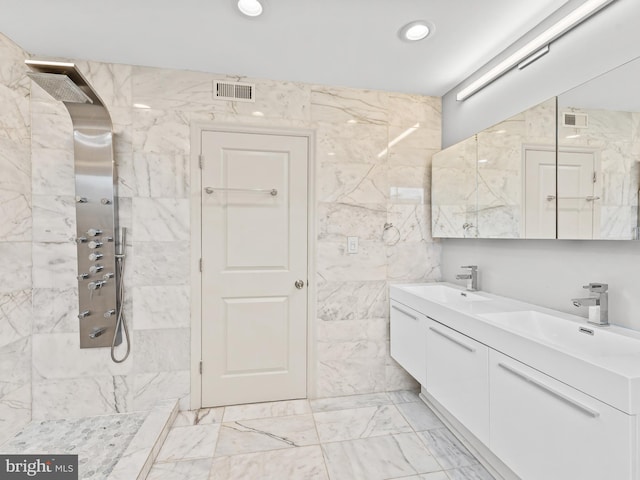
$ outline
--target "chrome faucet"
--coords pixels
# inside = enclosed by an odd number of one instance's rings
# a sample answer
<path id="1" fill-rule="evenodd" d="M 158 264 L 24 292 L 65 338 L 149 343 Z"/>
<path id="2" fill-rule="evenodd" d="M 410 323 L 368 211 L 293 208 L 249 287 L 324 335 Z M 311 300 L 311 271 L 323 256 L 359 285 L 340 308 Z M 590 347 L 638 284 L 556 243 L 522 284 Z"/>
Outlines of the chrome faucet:
<path id="1" fill-rule="evenodd" d="M 466 269 L 470 269 L 469 273 L 460 274 L 456 275 L 456 279 L 461 280 L 467 280 L 467 288 L 466 286 L 467 291 L 476 291 L 478 288 L 477 271 L 478 267 L 475 265 L 471 265 L 469 266 L 463 266 L 460 268 Z"/>
<path id="2" fill-rule="evenodd" d="M 609 326 L 608 313 L 608 284 L 600 283 L 590 283 L 586 285 L 582 287 L 588 289 L 590 293 L 596 295 L 585 298 L 572 299 L 572 302 L 575 307 L 587 306 L 589 310 L 588 322 L 596 325 L 605 326 Z"/>

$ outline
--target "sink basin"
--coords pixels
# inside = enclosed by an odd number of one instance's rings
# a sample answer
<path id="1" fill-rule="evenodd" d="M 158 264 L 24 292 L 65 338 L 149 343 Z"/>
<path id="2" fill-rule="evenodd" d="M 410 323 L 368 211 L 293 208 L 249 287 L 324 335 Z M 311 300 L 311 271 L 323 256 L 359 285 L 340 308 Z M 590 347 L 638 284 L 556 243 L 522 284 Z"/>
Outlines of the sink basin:
<path id="1" fill-rule="evenodd" d="M 567 351 L 583 356 L 602 360 L 626 357 L 637 357 L 640 361 L 640 339 L 613 332 L 606 327 L 584 324 L 536 311 L 518 311 L 514 312 L 486 313 L 477 315 L 505 328 L 562 348 Z"/>
<path id="2" fill-rule="evenodd" d="M 431 301 L 443 303 L 456 302 L 465 302 L 486 301 L 490 299 L 477 294 L 443 285 L 419 285 L 415 286 L 411 286 L 401 287 L 405 290 L 413 294 L 424 298 Z"/>

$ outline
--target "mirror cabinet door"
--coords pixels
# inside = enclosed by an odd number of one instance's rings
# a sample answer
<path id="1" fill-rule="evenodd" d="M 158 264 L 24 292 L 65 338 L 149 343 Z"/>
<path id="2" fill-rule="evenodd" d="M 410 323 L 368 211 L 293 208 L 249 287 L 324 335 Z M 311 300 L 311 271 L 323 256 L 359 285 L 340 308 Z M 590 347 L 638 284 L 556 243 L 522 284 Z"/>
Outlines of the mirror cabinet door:
<path id="1" fill-rule="evenodd" d="M 638 204 L 640 143 L 640 59 L 636 59 L 560 95 L 558 101 L 558 239 L 590 239 L 623 240 L 638 239 Z"/>
<path id="2" fill-rule="evenodd" d="M 552 98 L 477 134 L 478 162 L 478 236 L 484 238 L 555 238 L 555 150 L 556 128 L 556 99 Z"/>
<path id="3" fill-rule="evenodd" d="M 472 136 L 434 155 L 432 162 L 432 236 L 443 238 L 474 238 L 478 236 L 477 225 L 477 145 L 476 136 Z"/>

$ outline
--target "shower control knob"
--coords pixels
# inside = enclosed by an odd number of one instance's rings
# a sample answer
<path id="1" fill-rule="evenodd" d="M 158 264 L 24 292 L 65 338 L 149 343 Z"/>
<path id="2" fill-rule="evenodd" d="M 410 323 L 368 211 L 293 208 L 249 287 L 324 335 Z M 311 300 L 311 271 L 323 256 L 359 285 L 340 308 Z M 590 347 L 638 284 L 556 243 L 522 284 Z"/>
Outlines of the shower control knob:
<path id="1" fill-rule="evenodd" d="M 88 278 L 89 275 L 86 273 L 82 273 L 76 276 L 78 280 L 83 280 Z"/>
<path id="2" fill-rule="evenodd" d="M 103 286 L 106 282 L 104 281 L 97 281 L 93 282 L 90 282 L 88 285 L 88 289 L 91 290 L 96 290 L 102 288 Z"/>
<path id="3" fill-rule="evenodd" d="M 89 271 L 91 274 L 95 274 L 100 271 L 103 270 L 104 267 L 101 265 L 92 265 L 89 269 Z"/>
<path id="4" fill-rule="evenodd" d="M 88 257 L 90 261 L 94 261 L 98 260 L 103 257 L 103 254 L 98 252 L 93 252 Z"/>
<path id="5" fill-rule="evenodd" d="M 104 205 L 110 205 L 112 203 L 110 199 L 106 198 L 102 198 L 101 200 L 101 204 Z"/>
<path id="6" fill-rule="evenodd" d="M 78 318 L 81 319 L 86 317 L 90 315 L 90 311 L 88 310 L 84 310 L 86 311 L 83 311 L 78 314 Z"/>
<path id="7" fill-rule="evenodd" d="M 76 202 L 79 203 L 87 203 L 87 201 L 88 201 L 86 197 L 76 196 Z"/>
<path id="8" fill-rule="evenodd" d="M 98 229 L 92 229 L 94 228 L 87 230 L 87 235 L 93 237 L 97 236 L 102 234 L 102 230 Z"/>
<path id="9" fill-rule="evenodd" d="M 108 318 L 112 316 L 113 315 L 115 315 L 116 311 L 115 309 L 113 309 L 106 311 L 103 316 L 105 317 L 103 318 Z"/>
<path id="10" fill-rule="evenodd" d="M 114 273 L 110 272 L 108 272 L 103 275 L 103 278 L 105 281 L 114 277 Z"/>
<path id="11" fill-rule="evenodd" d="M 103 244 L 103 243 L 99 241 L 93 240 L 88 243 L 88 247 L 91 249 L 93 249 L 100 248 Z"/>

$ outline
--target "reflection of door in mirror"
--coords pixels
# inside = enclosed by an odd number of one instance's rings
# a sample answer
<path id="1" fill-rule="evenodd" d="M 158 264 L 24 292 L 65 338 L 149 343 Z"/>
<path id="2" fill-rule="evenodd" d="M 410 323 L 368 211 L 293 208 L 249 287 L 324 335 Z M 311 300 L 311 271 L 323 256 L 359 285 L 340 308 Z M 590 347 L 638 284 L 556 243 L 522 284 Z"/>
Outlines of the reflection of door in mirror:
<path id="1" fill-rule="evenodd" d="M 621 240 L 638 239 L 638 191 L 640 187 L 640 90 L 638 86 L 640 79 L 640 58 L 637 58 L 558 96 L 558 137 L 559 151 L 592 152 L 596 162 L 595 166 L 596 180 L 593 193 L 584 193 L 585 197 L 592 195 L 592 201 L 583 199 L 582 205 L 576 204 L 572 206 L 566 201 L 559 201 L 559 238 L 590 238 L 606 240 Z M 585 221 L 589 210 L 594 212 L 591 237 L 588 234 Z M 577 180 L 583 174 L 575 173 L 575 177 L 566 178 L 566 188 L 575 188 Z M 558 183 L 558 197 L 575 196 Z M 574 225 L 565 225 L 561 215 Z M 592 160 L 585 157 L 584 162 L 588 166 Z M 570 168 L 566 165 L 564 173 L 569 174 Z M 580 170 L 588 168 L 583 165 Z M 588 175 L 585 171 L 585 182 Z"/>
<path id="2" fill-rule="evenodd" d="M 598 168 L 594 152 L 558 150 L 558 189 L 559 195 L 557 200 L 558 216 L 558 239 L 599 239 L 600 211 L 600 196 L 596 195 L 597 191 Z"/>
<path id="3" fill-rule="evenodd" d="M 555 149 L 536 147 L 525 147 L 524 203 L 524 222 L 525 238 L 534 239 L 551 239 L 556 238 L 556 181 L 556 156 Z"/>
<path id="4" fill-rule="evenodd" d="M 557 185 L 559 198 L 580 196 L 583 200 L 569 199 L 559 202 L 558 239 L 614 239 L 618 240 L 635 238 L 637 227 L 638 190 L 640 138 L 636 119 L 640 117 L 635 113 L 616 110 L 600 110 L 565 106 L 559 113 L 559 156 L 574 163 L 565 165 L 566 183 Z M 566 117 L 582 115 L 584 125 L 579 128 L 567 125 Z M 585 186 L 576 194 L 578 170 L 583 171 Z M 586 224 L 589 211 L 593 211 L 592 226 Z"/>

